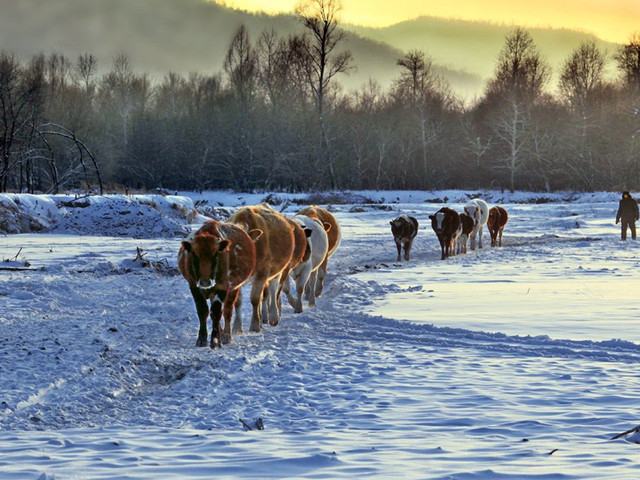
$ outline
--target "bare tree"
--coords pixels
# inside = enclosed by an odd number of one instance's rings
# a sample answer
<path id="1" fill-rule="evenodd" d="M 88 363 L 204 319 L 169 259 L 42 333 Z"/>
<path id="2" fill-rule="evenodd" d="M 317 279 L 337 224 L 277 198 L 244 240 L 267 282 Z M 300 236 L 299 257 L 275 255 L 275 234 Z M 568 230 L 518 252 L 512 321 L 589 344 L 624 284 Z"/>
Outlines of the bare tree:
<path id="1" fill-rule="evenodd" d="M 227 52 L 224 64 L 224 68 L 229 77 L 232 86 L 242 106 L 246 109 L 249 102 L 255 92 L 258 72 L 258 58 L 251 45 L 247 29 L 244 25 L 241 25 L 235 35 L 231 43 Z"/>
<path id="2" fill-rule="evenodd" d="M 560 91 L 565 98 L 575 107 L 586 108 L 588 104 L 592 102 L 594 95 L 602 88 L 604 71 L 606 63 L 606 54 L 601 51 L 593 41 L 589 41 L 581 44 L 571 55 L 564 64 L 561 72 L 559 84 Z"/>
<path id="3" fill-rule="evenodd" d="M 627 85 L 637 92 L 640 91 L 640 32 L 633 34 L 628 43 L 622 46 L 614 57 L 618 65 L 618 67 L 624 76 L 625 81 Z"/>
<path id="4" fill-rule="evenodd" d="M 351 68 L 351 53 L 347 51 L 339 52 L 335 51 L 338 46 L 344 39 L 344 32 L 337 29 L 339 22 L 339 13 L 341 9 L 341 4 L 339 0 L 303 0 L 296 5 L 296 12 L 306 30 L 310 33 L 311 41 L 305 46 L 308 60 L 306 65 L 309 82 L 316 99 L 319 115 L 322 117 L 326 92 L 333 78 L 338 74 L 348 72 Z"/>
<path id="5" fill-rule="evenodd" d="M 518 100 L 533 101 L 540 97 L 544 87 L 550 77 L 550 68 L 540 55 L 529 33 L 521 27 L 517 27 L 507 35 L 504 46 L 499 55 L 494 77 L 487 86 L 487 93 L 502 96 L 509 94 L 514 96 Z"/>
<path id="6" fill-rule="evenodd" d="M 524 167 L 526 158 L 526 144 L 529 134 L 529 111 L 521 102 L 508 102 L 500 111 L 496 112 L 494 119 L 494 132 L 497 140 L 501 143 L 504 148 L 502 153 L 499 157 L 498 162 L 495 168 L 499 171 L 506 171 L 508 176 L 509 189 L 514 192 L 516 184 L 516 177 Z"/>
<path id="7" fill-rule="evenodd" d="M 26 70 L 20 63 L 16 56 L 3 51 L 0 54 L 0 156 L 2 163 L 0 171 L 0 192 L 7 191 L 10 173 L 14 167 L 18 165 L 22 168 L 22 156 L 29 147 L 33 136 L 33 125 L 41 107 L 39 99 L 44 85 L 42 68 Z"/>
<path id="8" fill-rule="evenodd" d="M 97 58 L 92 54 L 86 53 L 78 56 L 78 58 L 75 67 L 76 74 L 84 84 L 86 94 L 87 93 L 91 93 L 94 87 L 92 79 L 97 72 L 97 65 L 98 67 Z"/>
<path id="9" fill-rule="evenodd" d="M 337 188 L 337 179 L 334 162 L 331 154 L 325 116 L 325 103 L 327 91 L 334 77 L 341 73 L 347 73 L 351 67 L 351 54 L 348 50 L 339 52 L 335 50 L 344 39 L 344 32 L 337 29 L 339 22 L 339 13 L 341 9 L 340 0 L 301 0 L 296 6 L 296 13 L 310 36 L 310 41 L 303 44 L 304 52 L 303 63 L 309 84 L 314 95 L 320 124 L 321 141 L 320 146 L 320 159 L 328 165 L 332 188 Z"/>
<path id="10" fill-rule="evenodd" d="M 395 83 L 395 92 L 410 110 L 414 112 L 418 128 L 419 141 L 421 145 L 423 178 L 427 184 L 431 175 L 429 157 L 429 147 L 438 137 L 439 126 L 436 120 L 439 112 L 447 101 L 448 91 L 448 85 L 433 70 L 432 60 L 421 51 L 412 49 L 397 61 L 397 65 L 403 68 L 398 79 Z"/>
<path id="11" fill-rule="evenodd" d="M 400 93 L 408 96 L 411 101 L 419 101 L 424 100 L 427 95 L 434 94 L 441 80 L 433 70 L 433 64 L 431 58 L 427 57 L 424 52 L 417 50 L 411 50 L 396 62 L 397 65 L 403 67 L 399 78 L 396 82 L 396 87 Z"/>

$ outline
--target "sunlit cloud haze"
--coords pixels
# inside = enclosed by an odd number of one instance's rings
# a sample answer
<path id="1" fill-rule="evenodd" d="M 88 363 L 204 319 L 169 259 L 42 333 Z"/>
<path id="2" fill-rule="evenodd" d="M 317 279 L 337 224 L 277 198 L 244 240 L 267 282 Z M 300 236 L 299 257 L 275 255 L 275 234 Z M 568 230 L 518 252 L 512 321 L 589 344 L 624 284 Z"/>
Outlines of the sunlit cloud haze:
<path id="1" fill-rule="evenodd" d="M 516 1 L 512 0 L 459 0 L 444 2 L 440 0 L 405 0 L 391 3 L 387 0 L 343 0 L 342 22 L 371 26 L 386 26 L 423 15 L 470 20 L 489 21 L 498 23 L 515 24 L 532 27 L 546 27 L 576 29 L 594 33 L 601 38 L 612 42 L 623 43 L 628 40 L 631 34 L 640 29 L 640 0 L 538 0 L 534 2 L 527 0 Z M 227 0 L 220 2 L 235 8 L 272 13 L 293 12 L 296 0 Z"/>

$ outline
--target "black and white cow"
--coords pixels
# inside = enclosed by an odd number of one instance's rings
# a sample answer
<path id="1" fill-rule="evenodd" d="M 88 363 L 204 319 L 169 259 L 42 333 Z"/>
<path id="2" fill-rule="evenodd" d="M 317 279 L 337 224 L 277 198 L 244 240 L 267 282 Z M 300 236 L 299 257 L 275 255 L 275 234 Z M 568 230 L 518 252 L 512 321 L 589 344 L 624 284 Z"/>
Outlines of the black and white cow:
<path id="1" fill-rule="evenodd" d="M 417 220 L 413 217 L 405 214 L 401 214 L 395 220 L 390 221 L 391 229 L 397 248 L 397 261 L 401 261 L 401 251 L 404 246 L 404 259 L 408 262 L 413 241 L 417 234 L 419 225 Z"/>
<path id="2" fill-rule="evenodd" d="M 465 213 L 460 214 L 461 228 L 461 232 L 456 241 L 457 253 L 467 253 L 467 249 L 468 241 L 470 235 L 474 227 L 475 223 L 473 219 L 469 215 Z"/>
<path id="3" fill-rule="evenodd" d="M 456 211 L 448 207 L 443 207 L 438 212 L 428 217 L 431 219 L 432 227 L 437 236 L 441 246 L 442 255 L 441 258 L 443 260 L 455 254 L 455 244 L 456 236 L 460 229 L 460 216 Z"/>

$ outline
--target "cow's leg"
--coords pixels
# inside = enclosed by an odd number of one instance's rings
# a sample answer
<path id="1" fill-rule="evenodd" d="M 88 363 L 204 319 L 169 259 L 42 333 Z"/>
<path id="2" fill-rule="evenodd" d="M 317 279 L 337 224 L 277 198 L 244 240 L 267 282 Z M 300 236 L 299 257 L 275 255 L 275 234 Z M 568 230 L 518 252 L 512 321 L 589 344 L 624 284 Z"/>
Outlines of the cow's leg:
<path id="1" fill-rule="evenodd" d="M 285 283 L 286 287 L 286 293 L 289 303 L 294 309 L 294 313 L 302 313 L 302 297 L 305 291 L 306 282 L 303 281 L 302 276 L 304 272 L 304 268 L 298 267 L 292 272 L 294 287 L 296 291 L 294 295 L 291 291 L 289 278 Z"/>
<path id="2" fill-rule="evenodd" d="M 220 348 L 222 344 L 221 325 L 223 307 L 227 292 L 224 290 L 215 289 L 213 295 L 211 305 L 211 310 L 210 314 L 212 322 L 212 326 L 210 346 L 213 349 Z"/>
<path id="3" fill-rule="evenodd" d="M 237 294 L 236 299 L 234 303 L 235 315 L 234 319 L 233 332 L 234 335 L 243 334 L 241 308 L 242 304 L 242 292 L 240 288 L 237 288 Z"/>
<path id="4" fill-rule="evenodd" d="M 306 289 L 310 292 L 315 292 L 315 283 L 311 284 L 309 281 L 311 275 L 312 275 L 310 262 L 305 262 L 299 270 L 299 274 L 297 277 L 295 282 L 296 294 L 296 304 L 293 310 L 297 313 L 302 313 L 303 308 L 302 296 Z M 315 295 L 311 294 L 306 298 L 310 306 L 315 306 Z"/>
<path id="5" fill-rule="evenodd" d="M 250 330 L 252 332 L 261 332 L 261 313 L 263 292 L 266 281 L 266 277 L 256 277 L 252 285 L 250 297 L 252 308 L 252 316 Z"/>
<path id="6" fill-rule="evenodd" d="M 312 289 L 310 290 L 315 291 L 316 281 L 317 283 L 318 270 L 316 269 L 310 273 L 307 283 L 307 288 Z M 316 306 L 315 300 L 316 298 L 315 296 L 311 296 L 307 301 L 308 301 L 308 305 L 311 309 L 312 308 Z"/>
<path id="7" fill-rule="evenodd" d="M 284 281 L 283 286 L 283 291 L 287 298 L 290 305 L 295 308 L 296 300 L 291 291 L 291 282 L 292 280 L 295 286 L 298 276 L 295 271 L 292 271 L 288 278 Z"/>
<path id="8" fill-rule="evenodd" d="M 227 344 L 231 342 L 231 322 L 233 313 L 233 309 L 236 302 L 236 300 L 239 295 L 239 289 L 235 289 L 228 292 L 224 302 L 224 308 L 223 312 L 225 323 L 224 328 L 224 332 L 221 337 L 222 344 Z"/>
<path id="9" fill-rule="evenodd" d="M 502 227 L 499 231 L 498 236 L 499 234 L 498 246 L 501 247 L 502 247 L 502 242 L 503 230 Z"/>
<path id="10" fill-rule="evenodd" d="M 444 239 L 439 237 L 439 243 L 440 241 L 442 255 L 441 256 L 441 260 L 445 260 L 446 256 L 445 255 L 445 241 Z"/>
<path id="11" fill-rule="evenodd" d="M 413 239 L 409 239 L 404 245 L 404 259 L 405 261 L 409 261 L 410 257 L 410 253 L 412 246 Z"/>
<path id="12" fill-rule="evenodd" d="M 199 320 L 199 329 L 198 338 L 196 344 L 197 347 L 202 347 L 207 345 L 208 336 L 207 327 L 207 320 L 209 312 L 207 301 L 198 288 L 194 287 L 189 289 L 190 290 L 196 306 L 197 313 Z"/>
<path id="13" fill-rule="evenodd" d="M 280 319 L 282 312 L 282 295 L 285 283 L 288 285 L 289 279 L 290 274 L 291 276 L 291 270 L 288 266 L 283 273 L 280 280 L 278 284 L 278 289 L 276 297 L 278 312 L 278 316 Z"/>
<path id="14" fill-rule="evenodd" d="M 483 227 L 481 224 L 478 229 L 478 242 L 479 248 L 483 249 L 482 235 L 483 237 Z"/>
<path id="15" fill-rule="evenodd" d="M 327 255 L 320 266 L 318 272 L 317 281 L 315 289 L 315 297 L 321 296 L 323 290 L 324 282 L 327 270 L 328 260 L 328 255 Z"/>
<path id="16" fill-rule="evenodd" d="M 269 287 L 270 283 L 266 282 L 263 290 L 262 297 L 261 316 L 262 324 L 267 324 L 268 320 L 268 314 L 270 302 L 269 291 Z"/>
<path id="17" fill-rule="evenodd" d="M 402 244 L 399 239 L 394 239 L 397 249 L 397 261 L 401 261 L 401 258 Z"/>
<path id="18" fill-rule="evenodd" d="M 280 319 L 280 315 L 278 310 L 277 301 L 277 296 L 280 291 L 280 280 L 281 276 L 277 276 L 270 281 L 268 287 L 268 306 L 269 304 L 268 313 L 268 323 L 272 326 L 277 326 Z"/>
<path id="19" fill-rule="evenodd" d="M 471 250 L 475 250 L 476 248 L 476 243 L 477 229 L 475 226 L 471 233 L 470 237 L 471 241 L 470 242 Z"/>

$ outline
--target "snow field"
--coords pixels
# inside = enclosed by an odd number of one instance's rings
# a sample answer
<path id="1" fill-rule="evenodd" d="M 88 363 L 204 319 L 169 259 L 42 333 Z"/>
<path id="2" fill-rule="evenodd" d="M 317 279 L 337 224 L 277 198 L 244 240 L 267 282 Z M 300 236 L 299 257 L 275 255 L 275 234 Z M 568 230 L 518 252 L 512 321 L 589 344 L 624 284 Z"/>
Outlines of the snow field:
<path id="1" fill-rule="evenodd" d="M 21 256 L 41 271 L 0 272 L 0 479 L 92 478 L 162 479 L 177 478 L 407 478 L 498 479 L 637 478 L 636 444 L 607 439 L 636 424 L 638 342 L 635 270 L 638 264 L 636 244 L 619 242 L 613 220 L 616 203 L 506 205 L 510 215 L 503 249 L 485 249 L 443 261 L 426 216 L 441 206 L 420 203 L 396 204 L 390 212 L 367 206 L 354 213 L 350 204 L 335 208 L 343 230 L 342 245 L 330 262 L 327 286 L 316 308 L 295 316 L 287 304 L 280 327 L 234 337 L 233 344 L 216 351 L 196 347 L 197 317 L 185 280 L 168 272 L 131 267 L 138 245 L 152 258 L 175 266 L 179 238 L 140 239 L 50 234 L 14 235 L 2 238 L 0 257 L 10 258 L 22 247 Z M 409 262 L 398 263 L 388 221 L 400 212 L 414 214 L 422 224 Z M 263 418 L 266 430 L 244 432 L 238 418 L 250 419 Z M 245 330 L 251 307 L 245 294 Z"/>

